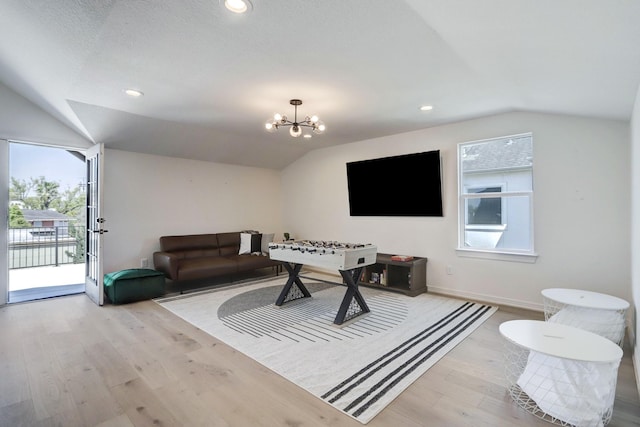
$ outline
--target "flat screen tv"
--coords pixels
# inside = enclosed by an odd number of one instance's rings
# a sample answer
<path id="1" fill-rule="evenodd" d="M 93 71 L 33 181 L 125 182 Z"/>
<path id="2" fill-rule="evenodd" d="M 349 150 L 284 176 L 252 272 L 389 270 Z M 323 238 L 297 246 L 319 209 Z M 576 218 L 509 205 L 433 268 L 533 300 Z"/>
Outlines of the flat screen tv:
<path id="1" fill-rule="evenodd" d="M 352 162 L 346 163 L 350 214 L 356 216 L 443 217 L 441 182 L 441 164 L 439 150 L 424 152 Z"/>

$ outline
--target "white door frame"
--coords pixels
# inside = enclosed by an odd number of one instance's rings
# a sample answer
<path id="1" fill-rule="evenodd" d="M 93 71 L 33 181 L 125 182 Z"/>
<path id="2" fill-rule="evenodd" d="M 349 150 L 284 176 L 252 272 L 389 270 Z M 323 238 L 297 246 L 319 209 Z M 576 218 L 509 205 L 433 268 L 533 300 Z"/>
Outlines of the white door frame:
<path id="1" fill-rule="evenodd" d="M 0 139 L 0 171 L 5 171 L 0 174 L 0 195 L 2 193 L 0 205 L 0 306 L 7 304 L 8 298 L 8 283 L 9 279 L 8 260 L 8 230 L 9 186 L 9 145 L 8 140 Z"/>
<path id="2" fill-rule="evenodd" d="M 85 249 L 86 253 L 85 266 L 85 292 L 90 299 L 100 306 L 104 304 L 103 273 L 103 234 L 108 230 L 104 230 L 103 205 L 103 184 L 104 144 L 97 144 L 86 151 L 86 181 L 87 185 L 86 208 L 86 236 Z"/>

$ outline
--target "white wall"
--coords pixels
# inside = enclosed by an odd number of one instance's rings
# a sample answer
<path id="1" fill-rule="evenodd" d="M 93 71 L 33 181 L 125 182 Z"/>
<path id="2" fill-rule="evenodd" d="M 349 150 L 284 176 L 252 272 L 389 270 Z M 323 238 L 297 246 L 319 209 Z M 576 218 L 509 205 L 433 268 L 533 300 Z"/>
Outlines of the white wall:
<path id="1" fill-rule="evenodd" d="M 69 128 L 40 108 L 12 90 L 0 82 L 0 138 L 12 140 L 46 144 L 47 145 L 80 148 L 88 148 L 93 143 Z"/>
<path id="2" fill-rule="evenodd" d="M 627 123 L 565 116 L 524 113 L 511 113 L 319 150 L 310 153 L 285 169 L 282 174 L 282 194 L 286 195 L 283 225 L 297 238 L 375 243 L 380 252 L 406 254 L 428 257 L 427 282 L 431 290 L 498 303 L 542 309 L 540 290 L 551 287 L 572 287 L 603 292 L 630 300 L 630 197 L 629 129 Z M 459 143 L 532 131 L 534 140 L 535 242 L 539 257 L 534 264 L 466 258 L 456 255 L 457 229 L 457 172 L 456 147 Z M 436 149 L 442 150 L 444 218 L 353 218 L 349 216 L 345 163 L 351 161 Z M 446 275 L 446 266 L 452 266 L 453 275 Z"/>
<path id="3" fill-rule="evenodd" d="M 630 337 L 633 348 L 633 353 L 636 378 L 636 382 L 640 392 L 640 345 L 638 342 L 638 332 L 640 329 L 640 316 L 638 315 L 640 308 L 640 87 L 639 87 L 631 120 L 632 172 L 631 180 L 632 184 L 631 188 L 632 192 L 632 207 L 631 211 L 632 219 L 631 232 L 632 272 L 632 304 L 634 309 L 634 327 L 631 332 Z"/>
<path id="4" fill-rule="evenodd" d="M 158 238 L 163 235 L 193 234 L 238 231 L 245 229 L 255 229 L 267 233 L 271 232 L 282 233 L 281 220 L 281 205 L 280 172 L 272 170 L 157 156 L 107 149 L 105 153 L 104 216 L 106 220 L 105 228 L 109 230 L 104 239 L 104 273 L 121 269 L 140 267 L 141 258 L 148 258 L 152 268 L 152 253 L 159 249 Z"/>

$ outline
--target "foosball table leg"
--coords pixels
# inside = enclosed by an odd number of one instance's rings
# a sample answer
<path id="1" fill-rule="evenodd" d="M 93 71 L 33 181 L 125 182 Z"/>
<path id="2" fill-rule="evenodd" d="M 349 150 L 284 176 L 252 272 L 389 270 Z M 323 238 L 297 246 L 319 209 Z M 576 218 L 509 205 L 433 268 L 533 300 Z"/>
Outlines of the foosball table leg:
<path id="1" fill-rule="evenodd" d="M 310 293 L 306 288 L 301 280 L 300 281 L 299 273 L 303 265 L 301 264 L 291 264 L 287 262 L 283 262 L 282 264 L 287 271 L 289 275 L 288 279 L 275 304 L 276 306 L 280 306 L 287 302 L 298 299 L 311 297 Z"/>
<path id="2" fill-rule="evenodd" d="M 348 288 L 345 294 L 333 324 L 339 325 L 360 315 L 370 312 L 369 308 L 359 290 L 357 282 L 360 277 L 363 268 L 361 267 L 350 270 L 339 270 Z"/>

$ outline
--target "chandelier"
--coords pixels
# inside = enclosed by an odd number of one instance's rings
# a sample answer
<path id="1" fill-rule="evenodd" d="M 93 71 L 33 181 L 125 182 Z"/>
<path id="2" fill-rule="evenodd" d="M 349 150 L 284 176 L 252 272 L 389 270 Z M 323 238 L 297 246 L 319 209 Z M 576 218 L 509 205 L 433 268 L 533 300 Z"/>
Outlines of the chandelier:
<path id="1" fill-rule="evenodd" d="M 266 130 L 270 132 L 275 132 L 278 128 L 283 127 L 290 126 L 289 132 L 292 137 L 299 137 L 303 132 L 302 128 L 306 127 L 311 129 L 313 133 L 322 134 L 326 128 L 325 124 L 315 115 L 311 116 L 305 116 L 304 120 L 298 122 L 297 115 L 297 106 L 302 105 L 302 101 L 298 99 L 292 99 L 289 103 L 295 107 L 294 120 L 290 121 L 287 116 L 277 113 L 265 123 Z M 305 137 L 309 137 L 312 135 L 305 135 Z"/>

